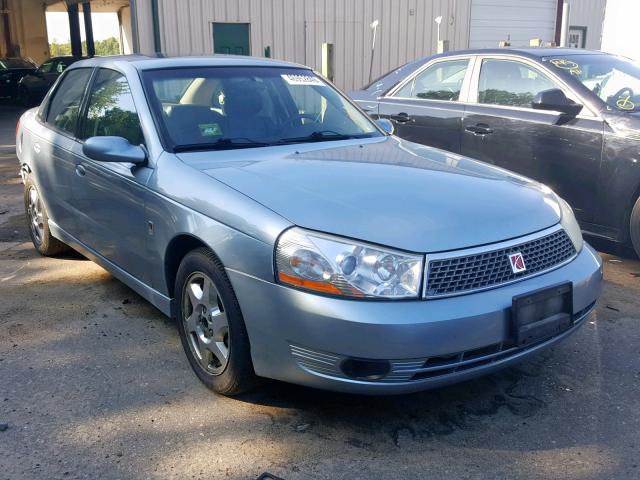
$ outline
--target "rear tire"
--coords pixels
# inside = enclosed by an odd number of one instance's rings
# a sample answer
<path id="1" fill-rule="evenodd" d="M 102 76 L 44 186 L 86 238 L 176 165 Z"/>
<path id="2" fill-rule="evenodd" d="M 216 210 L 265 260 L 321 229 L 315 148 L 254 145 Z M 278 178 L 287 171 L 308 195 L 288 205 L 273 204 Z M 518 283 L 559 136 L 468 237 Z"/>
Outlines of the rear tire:
<path id="1" fill-rule="evenodd" d="M 200 380 L 210 389 L 220 394 L 231 396 L 242 393 L 252 388 L 257 382 L 251 359 L 249 339 L 238 302 L 229 280 L 220 261 L 212 252 L 205 248 L 197 248 L 186 255 L 179 266 L 175 284 L 176 308 L 174 312 L 183 348 L 192 368 Z"/>
<path id="2" fill-rule="evenodd" d="M 630 222 L 630 235 L 631 239 L 636 255 L 640 258 L 640 196 L 636 201 L 631 213 Z"/>
<path id="3" fill-rule="evenodd" d="M 51 233 L 49 226 L 49 218 L 44 204 L 37 188 L 30 178 L 27 178 L 25 182 L 24 197 L 25 210 L 31 239 L 34 246 L 39 253 L 44 256 L 54 256 L 64 252 L 70 249 L 67 245 L 54 237 Z"/>

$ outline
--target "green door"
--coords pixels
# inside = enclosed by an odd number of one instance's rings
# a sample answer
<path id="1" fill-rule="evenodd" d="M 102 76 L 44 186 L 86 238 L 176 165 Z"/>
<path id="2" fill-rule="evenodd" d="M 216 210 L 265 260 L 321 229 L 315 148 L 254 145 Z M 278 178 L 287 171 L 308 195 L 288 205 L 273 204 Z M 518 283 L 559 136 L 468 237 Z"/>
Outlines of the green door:
<path id="1" fill-rule="evenodd" d="M 245 55 L 250 55 L 250 40 L 249 33 L 250 23 L 213 23 L 213 37 L 214 53 L 222 54 Z"/>

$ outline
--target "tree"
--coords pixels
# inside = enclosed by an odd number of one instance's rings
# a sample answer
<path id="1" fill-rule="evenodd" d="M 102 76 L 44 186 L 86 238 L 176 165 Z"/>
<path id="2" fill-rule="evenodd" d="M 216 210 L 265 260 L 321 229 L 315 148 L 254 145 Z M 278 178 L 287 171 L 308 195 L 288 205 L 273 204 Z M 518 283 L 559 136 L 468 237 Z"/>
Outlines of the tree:
<path id="1" fill-rule="evenodd" d="M 101 56 L 116 55 L 120 54 L 120 45 L 118 39 L 115 37 L 111 37 L 103 40 L 94 42 L 96 55 Z M 72 54 L 70 42 L 64 43 L 58 43 L 55 40 L 49 44 L 51 57 L 58 56 L 69 56 Z M 82 41 L 82 51 L 85 56 L 87 51 L 86 46 L 86 41 Z"/>

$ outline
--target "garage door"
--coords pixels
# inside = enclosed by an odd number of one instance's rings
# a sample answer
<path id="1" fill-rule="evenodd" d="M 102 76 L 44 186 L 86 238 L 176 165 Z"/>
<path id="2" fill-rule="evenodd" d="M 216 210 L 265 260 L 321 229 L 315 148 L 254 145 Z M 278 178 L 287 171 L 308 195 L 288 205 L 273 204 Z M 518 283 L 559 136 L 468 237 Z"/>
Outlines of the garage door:
<path id="1" fill-rule="evenodd" d="M 539 38 L 550 43 L 554 39 L 556 18 L 557 0 L 472 0 L 469 44 L 470 48 L 497 48 L 500 41 L 510 39 L 512 46 L 528 46 L 531 38 Z"/>

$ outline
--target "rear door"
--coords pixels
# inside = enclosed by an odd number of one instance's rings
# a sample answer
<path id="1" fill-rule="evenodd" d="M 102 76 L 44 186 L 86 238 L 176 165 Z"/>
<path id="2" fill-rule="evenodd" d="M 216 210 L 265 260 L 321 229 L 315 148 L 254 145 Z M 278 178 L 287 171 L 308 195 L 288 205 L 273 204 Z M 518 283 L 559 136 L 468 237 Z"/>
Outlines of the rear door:
<path id="1" fill-rule="evenodd" d="M 394 123 L 396 135 L 411 141 L 456 152 L 461 150 L 461 125 L 465 107 L 464 101 L 471 70 L 469 57 L 456 57 L 437 60 L 428 64 L 401 83 L 388 94 L 380 99 L 378 115 L 382 118 L 388 118 Z"/>
<path id="2" fill-rule="evenodd" d="M 78 237 L 81 242 L 121 268 L 140 280 L 148 280 L 148 266 L 145 260 L 145 250 L 148 227 L 144 216 L 146 184 L 152 170 L 145 166 L 136 166 L 132 164 L 99 162 L 88 158 L 82 152 L 82 147 L 78 144 L 73 189 L 74 205 L 78 213 L 79 232 Z M 127 80 L 123 74 L 112 69 L 99 68 L 94 77 L 81 123 L 79 135 L 81 140 L 97 136 L 117 136 L 126 138 L 130 143 L 137 145 L 145 143 L 136 107 Z"/>
<path id="3" fill-rule="evenodd" d="M 590 221 L 593 212 L 600 167 L 604 122 L 585 106 L 577 117 L 568 117 L 559 112 L 534 110 L 530 104 L 538 92 L 554 88 L 562 89 L 570 99 L 582 103 L 578 95 L 545 68 L 529 59 L 503 56 L 485 56 L 477 60 L 463 123 L 462 154 L 509 169 L 546 184 L 569 202 L 580 220 Z"/>

